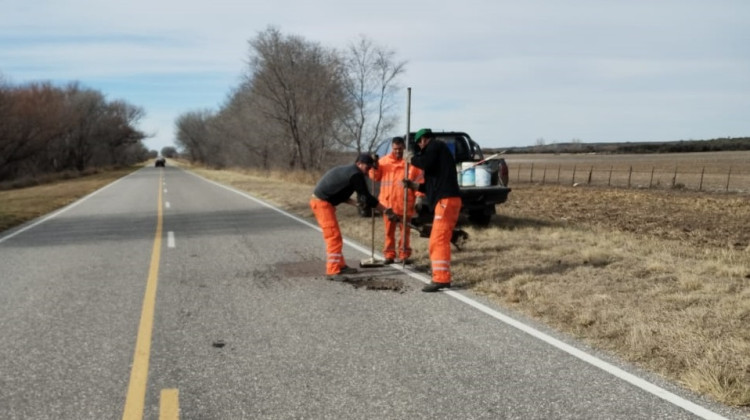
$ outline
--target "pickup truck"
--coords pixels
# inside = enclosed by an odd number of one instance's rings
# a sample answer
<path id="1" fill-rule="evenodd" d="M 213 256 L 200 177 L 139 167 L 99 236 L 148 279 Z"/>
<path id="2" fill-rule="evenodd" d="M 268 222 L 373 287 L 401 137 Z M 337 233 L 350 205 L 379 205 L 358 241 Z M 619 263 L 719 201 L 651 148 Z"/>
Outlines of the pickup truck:
<path id="1" fill-rule="evenodd" d="M 506 202 L 511 191 L 508 186 L 508 167 L 504 159 L 495 157 L 486 161 L 490 174 L 490 186 L 459 186 L 462 200 L 462 213 L 466 215 L 471 223 L 481 226 L 486 226 L 490 222 L 492 215 L 496 214 L 496 205 Z M 433 132 L 435 140 L 445 142 L 454 154 L 456 164 L 460 165 L 464 162 L 483 162 L 486 158 L 479 145 L 465 132 Z M 380 142 L 375 149 L 375 153 L 379 156 L 385 156 L 391 152 L 391 137 Z M 432 215 L 429 209 L 423 209 L 415 219 L 415 223 L 431 223 Z M 410 133 L 409 147 L 417 147 L 414 143 L 414 133 Z"/>

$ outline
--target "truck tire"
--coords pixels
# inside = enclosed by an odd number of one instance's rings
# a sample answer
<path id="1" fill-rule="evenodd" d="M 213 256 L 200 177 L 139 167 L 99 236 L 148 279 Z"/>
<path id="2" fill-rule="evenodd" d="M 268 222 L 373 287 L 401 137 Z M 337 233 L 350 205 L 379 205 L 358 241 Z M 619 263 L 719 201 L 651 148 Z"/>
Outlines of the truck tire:
<path id="1" fill-rule="evenodd" d="M 478 226 L 485 226 L 489 225 L 492 215 L 492 213 L 487 210 L 483 209 L 479 209 L 475 210 L 470 210 L 468 214 L 468 218 L 471 223 Z"/>

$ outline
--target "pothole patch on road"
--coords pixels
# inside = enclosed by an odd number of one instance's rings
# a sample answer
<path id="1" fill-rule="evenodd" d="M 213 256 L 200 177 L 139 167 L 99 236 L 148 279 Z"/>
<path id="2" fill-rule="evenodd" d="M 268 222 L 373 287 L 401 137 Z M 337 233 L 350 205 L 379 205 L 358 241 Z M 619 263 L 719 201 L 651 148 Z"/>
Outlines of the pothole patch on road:
<path id="1" fill-rule="evenodd" d="M 399 279 L 376 277 L 363 277 L 349 278 L 342 281 L 343 283 L 347 283 L 358 289 L 363 288 L 367 290 L 387 290 L 404 293 L 406 289 L 403 281 Z"/>

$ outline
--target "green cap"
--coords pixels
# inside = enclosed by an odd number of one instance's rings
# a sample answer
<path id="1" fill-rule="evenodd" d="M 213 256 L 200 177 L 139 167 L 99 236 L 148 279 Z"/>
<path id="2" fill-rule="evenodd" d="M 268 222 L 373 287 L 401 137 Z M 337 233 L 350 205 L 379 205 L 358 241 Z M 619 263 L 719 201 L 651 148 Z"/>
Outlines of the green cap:
<path id="1" fill-rule="evenodd" d="M 415 137 L 415 142 L 419 142 L 420 138 L 424 136 L 432 133 L 431 129 L 427 128 L 423 128 L 416 132 Z"/>

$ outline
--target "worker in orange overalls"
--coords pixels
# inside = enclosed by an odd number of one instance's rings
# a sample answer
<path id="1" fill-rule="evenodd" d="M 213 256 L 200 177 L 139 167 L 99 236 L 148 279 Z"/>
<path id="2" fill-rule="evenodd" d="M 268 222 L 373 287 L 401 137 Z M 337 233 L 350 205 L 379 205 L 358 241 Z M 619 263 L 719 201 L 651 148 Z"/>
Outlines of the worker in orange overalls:
<path id="1" fill-rule="evenodd" d="M 393 210 L 396 215 L 404 216 L 404 192 L 407 191 L 406 215 L 407 221 L 413 217 L 415 204 L 415 191 L 404 188 L 402 180 L 408 179 L 419 184 L 423 183 L 422 170 L 414 166 L 410 166 L 408 177 L 405 176 L 406 162 L 403 158 L 405 147 L 405 143 L 403 137 L 395 137 L 391 140 L 392 148 L 391 153 L 379 159 L 377 167 L 370 170 L 369 175 L 375 182 L 380 182 L 379 201 Z M 407 263 L 412 251 L 410 247 L 410 228 L 407 222 L 405 228 L 402 221 L 393 221 L 388 216 L 384 214 L 385 239 L 383 255 L 386 263 L 403 262 Z M 396 249 L 397 243 L 395 238 L 397 227 L 401 230 L 401 235 L 398 241 L 398 253 Z M 424 196 L 424 193 L 417 192 L 416 195 Z"/>
<path id="2" fill-rule="evenodd" d="M 432 270 L 432 282 L 423 288 L 423 292 L 434 292 L 451 286 L 451 241 L 453 230 L 457 222 L 462 204 L 457 179 L 456 165 L 452 154 L 445 143 L 435 140 L 432 131 L 428 129 L 420 129 L 415 135 L 415 141 L 419 149 L 412 157 L 412 152 L 409 148 L 403 157 L 413 165 L 423 170 L 424 181 L 421 185 L 407 179 L 402 180 L 403 185 L 415 190 L 426 192 L 426 199 L 428 203 L 434 210 L 434 218 L 429 240 L 429 253 Z"/>
<path id="3" fill-rule="evenodd" d="M 358 272 L 355 268 L 347 266 L 342 252 L 343 248 L 343 241 L 336 215 L 336 205 L 345 203 L 356 206 L 358 201 L 364 203 L 367 207 L 377 209 L 397 221 L 398 216 L 389 208 L 380 203 L 370 192 L 367 186 L 365 175 L 376 163 L 375 159 L 368 153 L 362 153 L 357 158 L 354 164 L 343 165 L 335 167 L 326 172 L 316 185 L 310 202 L 310 206 L 322 231 L 323 237 L 326 243 L 326 274 L 329 280 L 345 280 L 347 274 L 352 274 Z M 355 191 L 360 199 L 356 201 L 350 198 Z"/>

